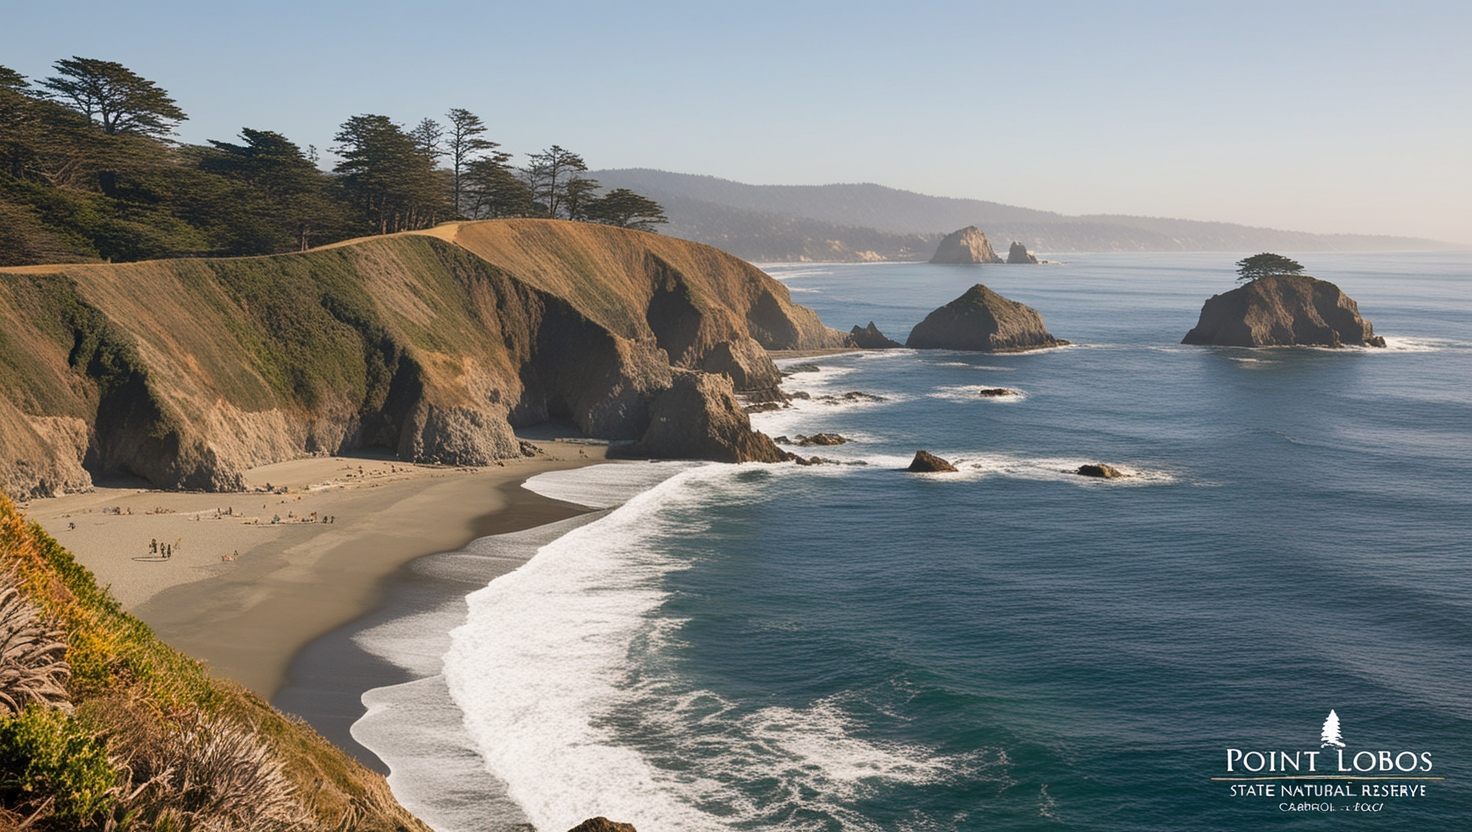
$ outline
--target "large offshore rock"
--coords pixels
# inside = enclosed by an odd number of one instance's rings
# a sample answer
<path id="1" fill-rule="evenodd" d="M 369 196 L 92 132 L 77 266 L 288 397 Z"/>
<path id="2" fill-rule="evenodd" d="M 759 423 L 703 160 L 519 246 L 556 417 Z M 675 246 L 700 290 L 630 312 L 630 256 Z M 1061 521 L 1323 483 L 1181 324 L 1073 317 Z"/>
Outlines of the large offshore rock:
<path id="1" fill-rule="evenodd" d="M 1069 342 L 1056 339 L 1047 331 L 1038 312 L 1023 304 L 1007 299 L 981 284 L 976 284 L 959 298 L 931 313 L 911 331 L 905 346 L 918 349 L 946 349 L 972 351 L 1020 351 L 1065 345 Z"/>
<path id="2" fill-rule="evenodd" d="M 921 473 L 935 473 L 956 472 L 957 470 L 953 464 L 924 450 L 917 450 L 914 458 L 906 470 L 910 472 Z"/>
<path id="3" fill-rule="evenodd" d="M 769 437 L 752 429 L 747 415 L 737 403 L 731 381 L 724 376 L 694 371 L 674 370 L 672 386 L 660 394 L 651 404 L 649 427 L 638 443 L 620 454 L 675 459 L 706 459 L 721 462 L 778 462 L 790 460 L 792 455 L 779 449 Z"/>
<path id="4" fill-rule="evenodd" d="M 1359 316 L 1357 304 L 1333 283 L 1301 275 L 1275 275 L 1254 280 L 1234 290 L 1212 297 L 1205 302 L 1197 324 L 1183 339 L 1182 344 L 1253 347 L 1265 346 L 1311 345 L 1334 347 L 1353 345 L 1385 347 L 1384 338 L 1374 335 L 1372 325 Z"/>
<path id="5" fill-rule="evenodd" d="M 887 337 L 876 326 L 872 320 L 867 326 L 862 328 L 856 325 L 852 328 L 850 335 L 856 346 L 866 349 L 876 349 L 897 348 L 903 345 Z"/>
<path id="6" fill-rule="evenodd" d="M 1009 252 L 1006 261 L 1009 264 L 1037 264 L 1039 262 L 1034 254 L 1026 249 L 1025 245 L 1019 242 L 1012 242 L 1009 248 Z"/>
<path id="7" fill-rule="evenodd" d="M 1001 259 L 995 252 L 983 232 L 973 225 L 949 234 L 941 240 L 935 254 L 929 262 L 939 264 L 963 264 L 1002 263 Z"/>

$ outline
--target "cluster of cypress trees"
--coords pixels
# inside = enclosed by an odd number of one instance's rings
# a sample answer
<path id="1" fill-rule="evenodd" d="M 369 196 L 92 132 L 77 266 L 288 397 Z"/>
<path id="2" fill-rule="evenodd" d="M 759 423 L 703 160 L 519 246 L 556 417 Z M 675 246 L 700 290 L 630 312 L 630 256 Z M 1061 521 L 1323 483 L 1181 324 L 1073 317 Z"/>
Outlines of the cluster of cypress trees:
<path id="1" fill-rule="evenodd" d="M 118 261 L 180 256 L 269 254 L 297 250 L 355 236 L 418 229 L 456 218 L 550 217 L 649 229 L 666 220 L 659 204 L 621 188 L 602 195 L 579 155 L 557 146 L 530 155 L 524 168 L 511 165 L 512 156 L 487 138 L 483 120 L 466 109 L 451 109 L 443 122 L 426 118 L 410 129 L 381 114 L 354 115 L 340 126 L 332 151 L 340 160 L 330 172 L 320 169 L 317 148 L 302 148 L 277 132 L 244 128 L 236 140 L 186 146 L 173 140 L 174 128 L 188 117 L 163 88 L 115 62 L 76 57 L 55 62 L 55 74 L 35 81 L 0 65 L 0 265 L 103 259 Z"/>

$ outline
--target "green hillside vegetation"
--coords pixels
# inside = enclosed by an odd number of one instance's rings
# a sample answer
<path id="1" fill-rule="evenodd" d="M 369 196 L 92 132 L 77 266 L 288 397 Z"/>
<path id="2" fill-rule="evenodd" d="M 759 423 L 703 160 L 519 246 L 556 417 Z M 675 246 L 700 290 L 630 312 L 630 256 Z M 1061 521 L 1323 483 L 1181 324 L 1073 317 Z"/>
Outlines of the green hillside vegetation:
<path id="1" fill-rule="evenodd" d="M 422 830 L 427 828 L 398 806 L 383 779 L 350 758 L 298 720 L 287 717 L 239 685 L 213 678 L 201 664 L 159 641 L 144 624 L 127 613 L 39 525 L 23 520 L 9 499 L 0 494 L 0 691 L 0 827 L 46 830 L 280 830 L 301 829 Z"/>
<path id="2" fill-rule="evenodd" d="M 55 62 L 55 75 L 33 80 L 0 65 L 0 265 L 139 260 L 193 256 L 234 256 L 289 252 L 359 236 L 425 228 L 452 219 L 516 217 L 560 218 L 651 230 L 665 221 L 659 204 L 624 188 L 601 194 L 580 156 L 557 146 L 531 156 L 524 169 L 511 166 L 512 156 L 484 137 L 486 129 L 478 115 L 452 108 L 443 124 L 430 118 L 409 129 L 378 113 L 352 116 L 339 127 L 332 150 L 341 160 L 330 173 L 320 169 L 317 149 L 301 147 L 271 130 L 243 128 L 238 137 L 191 146 L 174 142 L 174 128 L 188 116 L 163 88 L 115 62 L 76 57 Z"/>

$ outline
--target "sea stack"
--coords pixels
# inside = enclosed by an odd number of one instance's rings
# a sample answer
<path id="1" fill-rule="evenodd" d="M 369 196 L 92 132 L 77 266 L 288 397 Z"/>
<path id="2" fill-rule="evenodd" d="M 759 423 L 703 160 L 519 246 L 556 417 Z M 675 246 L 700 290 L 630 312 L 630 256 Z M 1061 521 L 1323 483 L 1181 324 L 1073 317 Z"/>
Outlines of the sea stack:
<path id="1" fill-rule="evenodd" d="M 1183 339 L 1182 344 L 1251 347 L 1301 345 L 1336 347 L 1347 345 L 1385 347 L 1384 337 L 1374 335 L 1372 324 L 1359 316 L 1357 303 L 1333 283 L 1301 275 L 1274 275 L 1254 280 L 1234 290 L 1212 297 L 1205 302 L 1197 325 Z"/>
<path id="2" fill-rule="evenodd" d="M 890 339 L 878 329 L 872 320 L 867 327 L 854 326 L 850 333 L 854 342 L 858 347 L 866 349 L 877 349 L 898 348 L 902 346 L 899 342 Z"/>
<path id="3" fill-rule="evenodd" d="M 979 264 L 1002 263 L 1001 259 L 992 248 L 984 233 L 974 226 L 968 226 L 944 237 L 939 244 L 936 252 L 929 262 L 936 264 Z"/>
<path id="4" fill-rule="evenodd" d="M 915 473 L 943 473 L 956 472 L 957 470 L 953 464 L 924 450 L 917 450 L 914 458 L 906 470 Z"/>
<path id="5" fill-rule="evenodd" d="M 1024 244 L 1017 242 L 1012 242 L 1009 248 L 1009 252 L 1006 262 L 1009 264 L 1038 264 L 1038 260 L 1032 252 L 1028 251 Z"/>
<path id="6" fill-rule="evenodd" d="M 905 346 L 916 349 L 945 349 L 971 351 L 1021 351 L 1066 345 L 1067 341 L 1055 339 L 1046 329 L 1039 313 L 1026 305 L 1007 299 L 981 284 L 976 284 L 959 298 L 929 314 L 910 334 Z"/>

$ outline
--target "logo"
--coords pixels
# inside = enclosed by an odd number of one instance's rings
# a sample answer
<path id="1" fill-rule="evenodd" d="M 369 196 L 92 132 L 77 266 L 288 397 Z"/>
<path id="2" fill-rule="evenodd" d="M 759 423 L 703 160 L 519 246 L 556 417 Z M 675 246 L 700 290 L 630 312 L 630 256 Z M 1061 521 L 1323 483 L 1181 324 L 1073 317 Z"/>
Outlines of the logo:
<path id="1" fill-rule="evenodd" d="M 1333 746 L 1344 749 L 1345 745 L 1341 739 L 1339 720 L 1336 712 L 1332 708 L 1324 723 L 1321 734 L 1321 747 Z"/>
<path id="2" fill-rule="evenodd" d="M 1282 812 L 1314 811 L 1380 812 L 1400 799 L 1427 798 L 1429 781 L 1441 781 L 1432 752 L 1419 749 L 1392 746 L 1352 747 L 1345 741 L 1338 711 L 1331 708 L 1320 729 L 1318 748 L 1226 748 L 1225 775 L 1211 778 L 1215 782 L 1230 783 L 1229 797 L 1265 797 L 1279 799 L 1276 808 Z"/>

